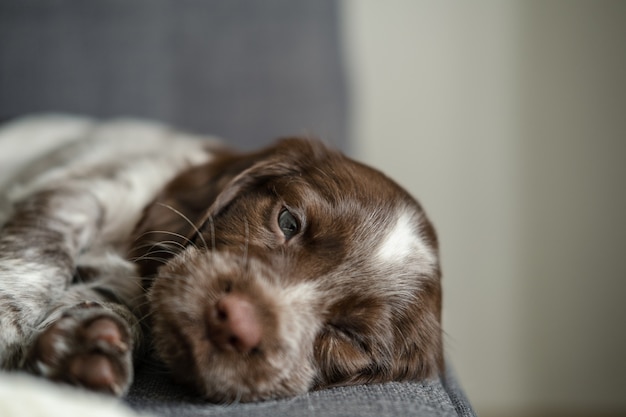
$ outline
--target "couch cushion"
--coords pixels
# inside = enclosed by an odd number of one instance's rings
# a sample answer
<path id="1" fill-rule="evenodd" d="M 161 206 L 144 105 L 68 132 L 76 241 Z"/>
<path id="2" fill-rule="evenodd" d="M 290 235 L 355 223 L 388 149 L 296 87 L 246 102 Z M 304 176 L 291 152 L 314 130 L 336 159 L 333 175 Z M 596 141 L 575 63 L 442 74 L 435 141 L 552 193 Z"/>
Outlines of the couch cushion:
<path id="1" fill-rule="evenodd" d="M 311 416 L 359 416 L 363 417 L 374 416 L 418 416 L 431 417 L 458 416 L 469 417 L 474 416 L 474 412 L 459 386 L 453 373 L 449 371 L 439 379 L 421 382 L 397 382 L 336 388 L 312 392 L 292 398 L 255 403 L 222 405 L 208 403 L 172 383 L 163 371 L 149 367 L 138 373 L 136 380 L 126 400 L 131 407 L 139 411 L 161 416 L 183 417 L 202 416 L 244 416 L 248 417 Z"/>

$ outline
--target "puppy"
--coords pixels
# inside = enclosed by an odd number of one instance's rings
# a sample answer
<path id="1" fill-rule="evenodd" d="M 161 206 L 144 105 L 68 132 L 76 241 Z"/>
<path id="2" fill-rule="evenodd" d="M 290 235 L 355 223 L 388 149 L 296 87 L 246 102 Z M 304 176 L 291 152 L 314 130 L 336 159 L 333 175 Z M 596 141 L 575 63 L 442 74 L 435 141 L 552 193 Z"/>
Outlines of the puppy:
<path id="1" fill-rule="evenodd" d="M 436 233 L 417 201 L 382 173 L 352 160 L 314 140 L 294 138 L 280 140 L 273 146 L 254 153 L 235 153 L 214 139 L 190 137 L 157 124 L 132 121 L 97 122 L 69 117 L 44 117 L 13 122 L 0 131 L 1 196 L 0 235 L 0 363 L 4 369 L 22 369 L 56 380 L 123 396 L 133 379 L 133 363 L 153 351 L 180 383 L 186 384 L 211 401 L 250 401 L 289 396 L 329 386 L 427 378 L 443 370 L 440 273 Z"/>

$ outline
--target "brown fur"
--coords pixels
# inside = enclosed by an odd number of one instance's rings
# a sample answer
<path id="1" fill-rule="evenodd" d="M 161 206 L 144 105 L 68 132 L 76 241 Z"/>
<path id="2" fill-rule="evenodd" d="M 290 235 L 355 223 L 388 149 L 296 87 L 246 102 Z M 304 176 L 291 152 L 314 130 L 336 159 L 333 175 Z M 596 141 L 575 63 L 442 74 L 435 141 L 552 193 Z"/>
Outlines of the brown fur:
<path id="1" fill-rule="evenodd" d="M 315 141 L 288 139 L 260 152 L 242 155 L 224 150 L 207 164 L 194 167 L 176 177 L 147 209 L 136 231 L 130 258 L 137 259 L 148 289 L 156 350 L 180 381 L 190 384 L 210 399 L 227 401 L 256 399 L 297 394 L 308 389 L 338 385 L 427 378 L 443 369 L 441 330 L 441 293 L 436 234 L 419 205 L 411 196 L 381 173 L 353 161 Z M 242 353 L 217 349 L 207 332 L 207 316 L 225 294 L 237 294 L 252 303 L 262 334 L 261 343 L 252 352 Z M 417 237 L 436 259 L 429 263 L 414 253 L 391 263 L 379 262 L 374 255 L 398 215 L 405 212 Z M 298 220 L 300 228 L 296 235 L 286 240 L 275 220 L 286 207 Z"/>

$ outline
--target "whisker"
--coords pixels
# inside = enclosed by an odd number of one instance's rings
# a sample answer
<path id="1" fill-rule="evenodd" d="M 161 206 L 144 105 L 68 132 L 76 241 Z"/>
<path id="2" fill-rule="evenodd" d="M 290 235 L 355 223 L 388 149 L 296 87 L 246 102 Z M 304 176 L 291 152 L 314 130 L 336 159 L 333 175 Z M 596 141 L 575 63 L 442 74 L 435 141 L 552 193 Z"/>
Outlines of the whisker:
<path id="1" fill-rule="evenodd" d="M 212 215 L 209 215 L 208 220 L 210 225 L 211 243 L 212 244 L 211 249 L 214 253 L 216 249 L 215 232 L 215 227 L 213 217 Z"/>
<path id="2" fill-rule="evenodd" d="M 195 233 L 199 236 L 203 243 L 204 247 L 208 247 L 205 240 L 197 226 L 186 216 L 181 212 L 173 207 L 169 205 L 164 203 L 158 202 L 157 204 L 161 206 L 169 209 L 180 216 L 183 219 L 190 225 Z"/>
<path id="3" fill-rule="evenodd" d="M 150 308 L 148 307 L 151 303 L 145 295 L 142 297 L 136 297 L 131 300 L 127 303 L 130 309 L 135 317 L 138 321 L 139 324 L 142 320 L 140 318 L 140 314 L 143 314 L 144 311 L 150 311 Z"/>
<path id="4" fill-rule="evenodd" d="M 156 261 L 161 263 L 164 264 L 170 259 L 168 258 L 163 257 L 149 256 L 145 255 L 138 258 L 131 260 L 131 261 L 135 262 L 144 261 Z"/>
<path id="5" fill-rule="evenodd" d="M 245 238 L 244 245 L 243 260 L 244 268 L 248 269 L 247 268 L 248 253 L 249 235 L 249 225 L 246 217 L 244 219 Z"/>
<path id="6" fill-rule="evenodd" d="M 136 262 L 147 259 L 153 255 L 159 253 L 163 253 L 171 256 L 175 256 L 180 253 L 166 246 L 168 245 L 177 246 L 183 249 L 186 247 L 178 242 L 172 241 L 162 241 L 164 242 L 148 243 L 139 247 L 142 248 L 151 245 L 149 250 L 144 254 L 138 257 L 132 258 L 131 261 Z"/>
<path id="7" fill-rule="evenodd" d="M 179 233 L 174 232 L 165 230 L 153 230 L 151 231 L 147 231 L 143 233 L 134 240 L 136 240 L 149 234 L 165 234 L 180 238 L 181 239 L 185 241 L 191 245 L 195 245 L 193 241 L 187 237 Z M 180 244 L 182 248 L 184 245 Z M 142 247 L 144 246 L 139 246 Z"/>
<path id="8" fill-rule="evenodd" d="M 162 246 L 166 248 L 168 247 L 168 245 L 172 246 L 177 247 L 184 250 L 185 249 L 185 245 L 179 242 L 172 240 L 163 240 L 165 241 L 155 242 L 152 245 L 152 247 Z M 150 243 L 145 244 L 147 245 L 141 245 L 145 247 L 149 245 Z"/>
<path id="9" fill-rule="evenodd" d="M 147 320 L 153 315 L 153 311 L 152 310 L 148 308 L 145 314 L 137 318 L 138 323 L 143 323 Z M 147 301 L 138 306 L 139 308 L 143 308 L 150 303 Z"/>
<path id="10" fill-rule="evenodd" d="M 135 262 L 143 260 L 154 255 L 155 254 L 163 254 L 171 256 L 176 256 L 177 252 L 174 251 L 168 248 L 163 247 L 161 248 L 154 246 L 148 251 L 144 254 L 138 257 L 136 257 L 130 260 Z"/>
<path id="11" fill-rule="evenodd" d="M 144 254 L 138 257 L 135 257 L 135 259 L 141 258 L 143 256 L 149 256 L 154 253 L 168 253 L 169 255 L 176 256 L 181 252 L 175 248 L 171 246 L 164 245 L 164 243 L 169 243 L 175 245 L 177 242 L 159 242 L 161 243 L 147 244 L 142 247 L 150 247 Z"/>

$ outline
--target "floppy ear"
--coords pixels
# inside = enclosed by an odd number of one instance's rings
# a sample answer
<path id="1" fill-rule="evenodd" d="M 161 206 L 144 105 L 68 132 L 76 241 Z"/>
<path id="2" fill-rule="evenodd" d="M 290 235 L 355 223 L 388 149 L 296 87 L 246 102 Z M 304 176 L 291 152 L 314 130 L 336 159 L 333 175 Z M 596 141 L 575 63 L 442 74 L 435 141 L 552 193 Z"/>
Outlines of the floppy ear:
<path id="1" fill-rule="evenodd" d="M 190 168 L 173 179 L 146 209 L 134 232 L 134 241 L 129 252 L 129 257 L 139 264 L 141 274 L 145 276 L 154 274 L 159 266 L 184 247 L 200 225 L 210 216 L 215 217 L 231 203 L 234 198 L 250 187 L 273 177 L 296 174 L 318 157 L 330 151 L 319 141 L 293 138 L 279 140 L 275 145 L 254 153 L 242 154 L 224 150 L 215 154 L 212 160 L 202 165 Z"/>
<path id="2" fill-rule="evenodd" d="M 360 320 L 351 320 L 350 325 L 360 327 L 359 333 L 373 335 L 384 342 L 374 350 L 369 351 L 344 338 L 331 337 L 332 330 L 323 329 L 317 337 L 314 355 L 318 365 L 318 372 L 315 389 L 333 386 L 384 382 L 392 380 L 421 380 L 436 376 L 445 370 L 443 352 L 441 322 L 441 298 L 440 273 L 438 268 L 431 277 L 419 278 L 422 283 L 412 303 L 406 307 L 402 314 L 397 313 L 393 320 L 393 326 L 386 328 L 380 327 L 383 323 L 371 318 L 390 314 L 384 309 L 388 306 L 386 302 L 372 298 L 360 299 L 354 296 L 341 302 L 345 304 L 352 304 L 347 310 L 359 312 L 360 304 L 366 305 L 357 316 Z"/>
<path id="3" fill-rule="evenodd" d="M 401 343 L 396 346 L 397 356 L 394 365 L 393 377 L 397 379 L 423 379 L 435 376 L 445 370 L 441 322 L 442 299 L 440 279 L 440 271 L 436 270 L 435 275 L 424 280 L 416 302 L 408 312 L 407 317 L 397 323 L 398 328 L 406 343 Z"/>
<path id="4" fill-rule="evenodd" d="M 223 187 L 204 216 L 204 220 L 209 216 L 216 216 L 230 204 L 236 196 L 240 195 L 253 186 L 257 186 L 275 177 L 299 175 L 321 157 L 325 157 L 333 153 L 319 140 L 296 138 L 282 138 L 275 145 L 254 155 L 248 162 L 252 162 L 249 167 L 233 177 L 227 185 Z"/>
<path id="5" fill-rule="evenodd" d="M 129 249 L 129 258 L 138 264 L 141 275 L 148 276 L 155 274 L 158 267 L 186 246 L 208 209 L 233 179 L 253 165 L 263 155 L 257 154 L 238 154 L 228 151 L 221 151 L 205 164 L 193 167 L 181 173 L 171 181 L 145 210 L 133 233 L 133 240 Z"/>

